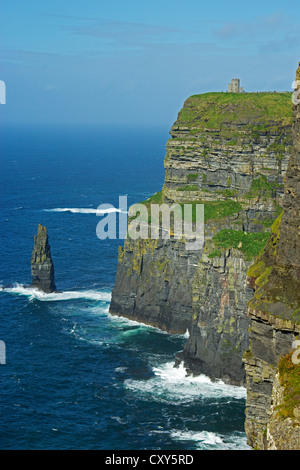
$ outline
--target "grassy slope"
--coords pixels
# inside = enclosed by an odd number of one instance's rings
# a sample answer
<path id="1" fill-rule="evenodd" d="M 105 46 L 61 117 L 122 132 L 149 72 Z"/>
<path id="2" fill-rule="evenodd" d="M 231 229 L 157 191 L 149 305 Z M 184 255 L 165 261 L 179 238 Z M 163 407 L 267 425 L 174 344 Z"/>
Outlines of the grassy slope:
<path id="1" fill-rule="evenodd" d="M 262 92 L 258 93 L 209 93 L 198 95 L 194 95 L 187 99 L 178 115 L 175 125 L 200 128 L 226 128 L 228 123 L 243 124 L 250 128 L 262 129 L 266 127 L 271 127 L 279 125 L 292 125 L 292 118 L 291 93 L 273 93 Z"/>

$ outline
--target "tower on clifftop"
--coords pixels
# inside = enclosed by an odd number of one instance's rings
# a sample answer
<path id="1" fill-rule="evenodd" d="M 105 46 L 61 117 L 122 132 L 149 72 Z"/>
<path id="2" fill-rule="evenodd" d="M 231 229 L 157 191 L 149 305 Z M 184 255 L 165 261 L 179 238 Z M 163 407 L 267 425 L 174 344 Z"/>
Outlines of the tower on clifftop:
<path id="1" fill-rule="evenodd" d="M 228 86 L 228 92 L 235 93 L 242 93 L 244 92 L 244 88 L 240 87 L 240 79 L 236 78 L 232 79 L 230 84 Z"/>

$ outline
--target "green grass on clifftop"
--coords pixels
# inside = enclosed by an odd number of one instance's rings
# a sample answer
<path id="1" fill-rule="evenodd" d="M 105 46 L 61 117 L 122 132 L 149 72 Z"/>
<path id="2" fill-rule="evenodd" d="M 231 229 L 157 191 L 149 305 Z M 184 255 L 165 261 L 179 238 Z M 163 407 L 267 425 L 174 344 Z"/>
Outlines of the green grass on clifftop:
<path id="1" fill-rule="evenodd" d="M 292 93 L 261 92 L 257 93 L 221 93 L 219 92 L 194 95 L 187 99 L 183 107 L 179 113 L 175 126 L 183 126 L 199 128 L 210 128 L 217 129 L 225 128 L 231 124 L 241 124 L 247 127 L 256 129 L 260 131 L 268 127 L 273 127 L 292 124 Z"/>

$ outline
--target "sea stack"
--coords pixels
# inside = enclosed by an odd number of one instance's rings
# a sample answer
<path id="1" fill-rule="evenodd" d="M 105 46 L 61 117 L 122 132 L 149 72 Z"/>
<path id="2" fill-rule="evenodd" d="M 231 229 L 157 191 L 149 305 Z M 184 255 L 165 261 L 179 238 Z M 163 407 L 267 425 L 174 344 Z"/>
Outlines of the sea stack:
<path id="1" fill-rule="evenodd" d="M 48 239 L 47 229 L 39 223 L 38 227 L 38 231 L 36 235 L 34 235 L 34 245 L 31 260 L 32 286 L 37 288 L 47 293 L 55 292 L 56 288 L 54 281 L 54 266 L 52 258 L 49 244 Z"/>

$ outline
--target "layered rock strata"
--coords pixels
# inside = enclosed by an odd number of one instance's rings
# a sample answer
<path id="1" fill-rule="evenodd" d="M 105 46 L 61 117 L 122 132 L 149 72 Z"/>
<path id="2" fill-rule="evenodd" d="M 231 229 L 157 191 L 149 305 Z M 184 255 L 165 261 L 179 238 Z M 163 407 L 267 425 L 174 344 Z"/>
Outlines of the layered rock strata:
<path id="1" fill-rule="evenodd" d="M 32 286 L 37 288 L 47 293 L 55 292 L 56 288 L 54 280 L 54 266 L 51 254 L 48 238 L 47 229 L 39 223 L 37 233 L 34 237 L 34 245 L 31 260 Z"/>
<path id="2" fill-rule="evenodd" d="M 170 132 L 171 138 L 167 143 L 165 163 L 165 181 L 162 191 L 143 203 L 149 208 L 153 203 L 182 204 L 188 203 L 204 204 L 205 216 L 205 246 L 200 250 L 186 250 L 184 240 L 150 240 L 126 240 L 124 246 L 120 248 L 117 272 L 110 310 L 112 314 L 120 315 L 158 327 L 172 333 L 184 333 L 189 329 L 189 338 L 180 357 L 185 363 L 190 373 L 205 373 L 212 377 L 222 378 L 228 382 L 240 384 L 244 383 L 245 373 L 242 361 L 242 353 L 248 345 L 248 318 L 245 311 L 251 292 L 245 282 L 247 270 L 252 260 L 264 246 L 271 226 L 282 209 L 283 183 L 290 153 L 292 112 L 290 107 L 291 94 L 253 93 L 239 95 L 228 93 L 209 93 L 191 97 L 186 102 Z"/>
<path id="3" fill-rule="evenodd" d="M 271 236 L 265 249 L 248 272 L 248 284 L 255 292 L 248 306 L 248 313 L 250 320 L 250 346 L 244 356 L 247 378 L 247 402 L 245 427 L 249 443 L 253 448 L 263 450 L 300 450 L 300 366 L 295 348 L 300 340 L 300 107 L 299 100 L 296 100 L 293 109 L 294 124 L 292 133 L 293 145 L 285 181 L 285 193 L 283 203 L 283 213 L 273 225 Z M 300 92 L 300 63 L 297 75 L 297 97 Z"/>

